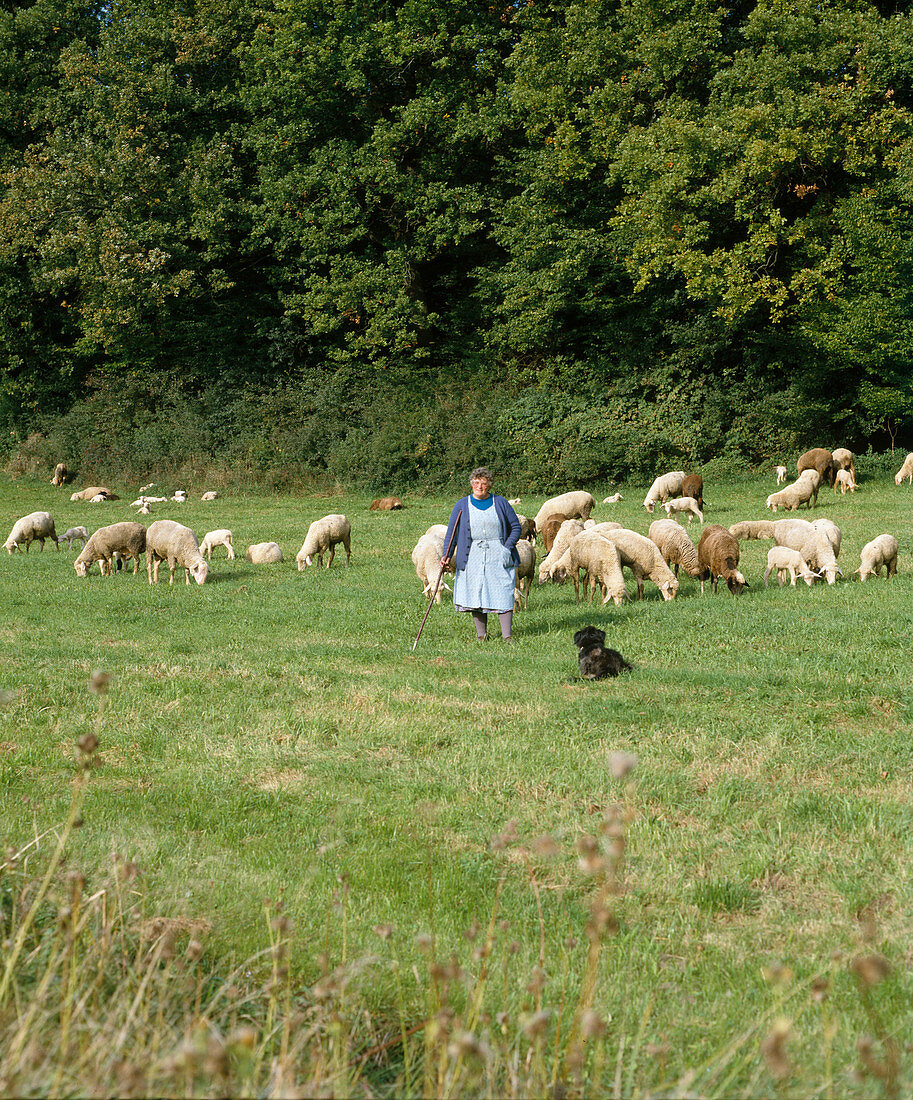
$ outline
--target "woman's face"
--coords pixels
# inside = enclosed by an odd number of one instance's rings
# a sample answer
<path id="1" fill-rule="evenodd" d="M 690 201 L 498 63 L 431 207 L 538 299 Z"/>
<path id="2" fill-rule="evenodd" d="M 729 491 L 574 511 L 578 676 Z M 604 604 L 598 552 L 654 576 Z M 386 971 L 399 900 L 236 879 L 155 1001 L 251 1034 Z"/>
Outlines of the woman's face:
<path id="1" fill-rule="evenodd" d="M 487 477 L 477 477 L 471 479 L 472 495 L 477 499 L 484 499 L 489 496 L 492 482 Z"/>

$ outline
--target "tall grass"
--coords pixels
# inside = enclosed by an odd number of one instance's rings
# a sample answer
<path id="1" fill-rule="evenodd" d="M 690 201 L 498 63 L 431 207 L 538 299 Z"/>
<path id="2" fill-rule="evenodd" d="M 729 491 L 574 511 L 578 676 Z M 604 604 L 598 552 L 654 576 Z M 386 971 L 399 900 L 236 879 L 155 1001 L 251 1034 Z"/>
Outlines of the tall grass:
<path id="1" fill-rule="evenodd" d="M 287 561 L 270 569 L 217 558 L 206 586 L 148 586 L 142 576 L 75 578 L 71 556 L 49 550 L 0 559 L 0 691 L 0 806 L 8 850 L 0 878 L 6 966 L 0 1013 L 4 1039 L 0 1085 L 6 1093 L 525 1095 L 899 1095 L 909 1091 L 909 719 L 910 494 L 866 470 L 855 497 L 822 497 L 820 510 L 843 528 L 842 578 L 834 587 L 762 588 L 765 543 L 743 543 L 743 567 L 753 586 L 742 598 L 701 596 L 688 579 L 673 605 L 649 598 L 616 610 L 576 606 L 569 589 L 537 588 L 516 624 L 517 646 L 470 645 L 470 626 L 445 605 L 434 609 L 414 655 L 410 648 L 425 606 L 408 555 L 418 535 L 448 511 L 445 499 L 408 500 L 403 513 L 370 514 L 367 498 L 234 497 L 162 510 L 198 530 L 231 526 L 237 546 L 274 537 Z M 0 485 L 5 519 L 45 506 L 63 527 L 130 518 L 126 505 L 69 505 L 68 493 L 25 478 Z M 353 523 L 353 566 L 298 574 L 291 562 L 311 518 L 343 510 Z M 588 684 L 576 678 L 572 631 L 592 620 L 636 667 L 617 681 Z M 861 544 L 885 529 L 901 538 L 901 573 L 892 581 L 851 582 Z M 715 484 L 707 521 L 730 522 L 763 514 L 764 480 Z M 635 486 L 611 516 L 646 531 Z"/>

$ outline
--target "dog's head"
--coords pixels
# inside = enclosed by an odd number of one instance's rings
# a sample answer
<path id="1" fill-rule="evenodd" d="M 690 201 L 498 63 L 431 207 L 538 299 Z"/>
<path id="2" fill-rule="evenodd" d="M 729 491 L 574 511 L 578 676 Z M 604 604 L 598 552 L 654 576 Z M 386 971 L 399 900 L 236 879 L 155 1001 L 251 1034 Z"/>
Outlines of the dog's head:
<path id="1" fill-rule="evenodd" d="M 589 625 L 580 629 L 574 634 L 573 639 L 575 645 L 579 649 L 603 644 L 606 636 L 605 631 L 599 629 L 591 625 Z"/>

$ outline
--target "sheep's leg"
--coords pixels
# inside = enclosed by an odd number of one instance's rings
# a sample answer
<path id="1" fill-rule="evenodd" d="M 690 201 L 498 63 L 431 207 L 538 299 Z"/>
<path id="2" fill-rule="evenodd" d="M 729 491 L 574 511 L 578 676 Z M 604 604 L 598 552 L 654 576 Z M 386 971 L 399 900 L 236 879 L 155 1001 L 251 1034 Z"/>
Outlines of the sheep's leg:
<path id="1" fill-rule="evenodd" d="M 345 550 L 346 556 L 346 565 L 348 568 L 350 561 L 350 538 L 343 539 L 343 545 Z"/>
<path id="2" fill-rule="evenodd" d="M 327 570 L 331 567 L 335 554 L 335 543 L 329 547 L 329 554 L 327 564 Z"/>

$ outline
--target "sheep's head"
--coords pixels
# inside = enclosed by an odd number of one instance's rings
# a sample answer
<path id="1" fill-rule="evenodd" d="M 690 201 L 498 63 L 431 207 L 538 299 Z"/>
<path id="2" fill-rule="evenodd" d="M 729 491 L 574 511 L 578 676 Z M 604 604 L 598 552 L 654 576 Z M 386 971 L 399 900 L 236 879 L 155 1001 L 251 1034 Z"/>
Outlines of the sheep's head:
<path id="1" fill-rule="evenodd" d="M 78 577 L 83 577 L 87 576 L 89 568 L 89 563 L 77 560 L 74 564 L 74 568 Z"/>
<path id="2" fill-rule="evenodd" d="M 736 570 L 727 578 L 727 584 L 731 592 L 737 595 L 742 593 L 744 589 L 750 587 L 744 575 L 740 571 Z"/>
<path id="3" fill-rule="evenodd" d="M 677 579 L 673 578 L 661 585 L 660 590 L 663 599 L 667 601 L 675 599 L 679 589 L 679 583 Z"/>
<path id="4" fill-rule="evenodd" d="M 190 572 L 197 584 L 202 585 L 206 580 L 209 570 L 209 566 L 205 560 L 201 559 L 190 566 Z"/>
<path id="5" fill-rule="evenodd" d="M 653 514 L 655 506 L 655 502 L 648 497 L 644 501 L 644 506 L 649 514 Z"/>

